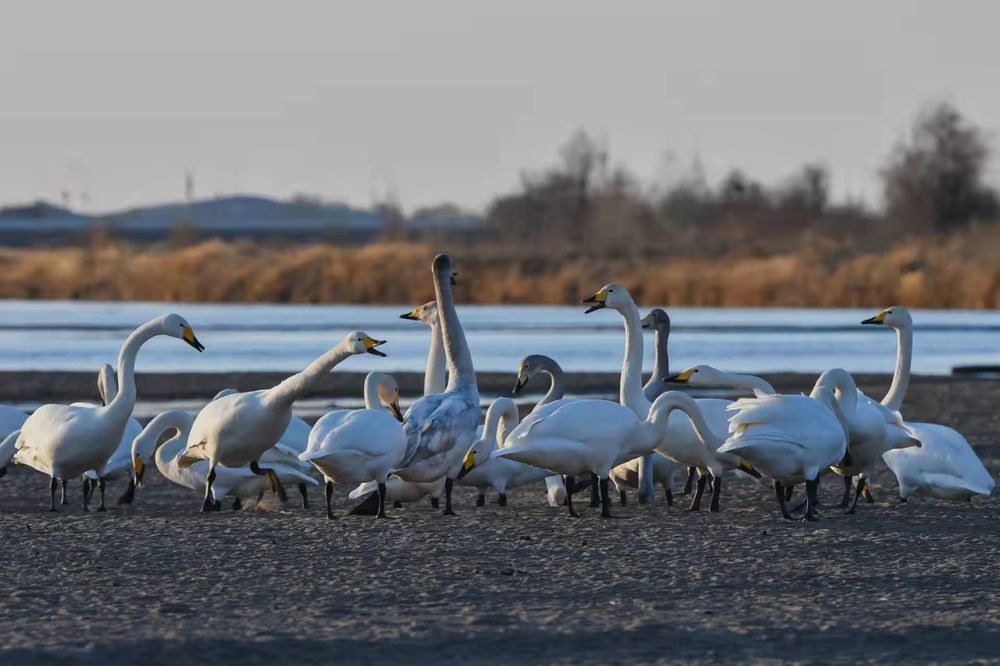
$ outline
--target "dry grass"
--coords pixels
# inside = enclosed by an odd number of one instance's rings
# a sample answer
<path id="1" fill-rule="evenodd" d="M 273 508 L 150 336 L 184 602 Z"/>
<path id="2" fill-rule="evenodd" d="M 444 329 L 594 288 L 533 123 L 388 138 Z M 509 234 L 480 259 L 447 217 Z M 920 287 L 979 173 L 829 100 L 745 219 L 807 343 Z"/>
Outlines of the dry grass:
<path id="1" fill-rule="evenodd" d="M 889 303 L 946 308 L 1000 308 L 1000 226 L 978 228 L 946 238 L 920 238 L 904 241 L 878 252 L 851 253 L 838 246 L 805 242 L 796 251 L 764 257 L 725 257 L 721 258 L 576 256 L 553 260 L 546 254 L 474 246 L 455 252 L 463 285 L 463 300 L 484 303 L 572 303 L 609 280 L 626 284 L 642 302 L 672 305 L 734 306 L 878 306 Z M 324 244 L 301 247 L 280 247 L 212 241 L 177 249 L 148 249 L 115 242 L 85 248 L 7 249 L 0 252 L 0 296 L 10 298 L 48 298 L 120 300 L 417 303 L 432 297 L 427 268 L 435 249 L 426 244 L 377 243 L 361 247 L 342 247 Z"/>

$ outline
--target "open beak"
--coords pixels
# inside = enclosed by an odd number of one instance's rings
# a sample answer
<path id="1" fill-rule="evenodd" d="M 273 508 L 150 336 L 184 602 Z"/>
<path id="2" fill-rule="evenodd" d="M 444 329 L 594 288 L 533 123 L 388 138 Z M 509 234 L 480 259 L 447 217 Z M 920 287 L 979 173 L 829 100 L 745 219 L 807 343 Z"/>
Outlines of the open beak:
<path id="1" fill-rule="evenodd" d="M 582 303 L 587 304 L 594 304 L 584 312 L 587 314 L 606 307 L 607 292 L 601 291 L 588 298 L 582 300 Z"/>
<path id="2" fill-rule="evenodd" d="M 517 396 L 529 382 L 529 378 L 523 377 L 519 374 L 516 381 L 515 386 L 512 392 L 512 396 Z"/>
<path id="3" fill-rule="evenodd" d="M 413 311 L 400 315 L 401 320 L 402 319 L 414 321 L 419 321 L 418 309 L 414 309 Z"/>
<path id="4" fill-rule="evenodd" d="M 860 324 L 867 325 L 882 325 L 887 314 L 885 311 L 884 311 L 870 318 L 863 320 Z"/>
<path id="5" fill-rule="evenodd" d="M 390 411 L 397 420 L 402 423 L 404 420 L 398 401 L 394 401 L 388 405 Z"/>
<path id="6" fill-rule="evenodd" d="M 470 450 L 465 457 L 463 463 L 462 468 L 457 477 L 459 479 L 460 479 L 470 472 L 475 466 L 475 456 L 474 451 Z"/>
<path id="7" fill-rule="evenodd" d="M 689 380 L 693 373 L 691 370 L 685 370 L 683 372 L 668 376 L 663 380 L 667 383 L 688 383 Z"/>
<path id="8" fill-rule="evenodd" d="M 386 340 L 376 340 L 369 338 L 364 341 L 367 353 L 381 357 L 386 357 L 387 355 L 383 352 L 377 349 L 377 347 L 386 343 Z"/>
<path id="9" fill-rule="evenodd" d="M 183 328 L 183 340 L 198 351 L 203 352 L 205 348 L 204 345 L 199 342 L 193 331 L 188 325 Z"/>

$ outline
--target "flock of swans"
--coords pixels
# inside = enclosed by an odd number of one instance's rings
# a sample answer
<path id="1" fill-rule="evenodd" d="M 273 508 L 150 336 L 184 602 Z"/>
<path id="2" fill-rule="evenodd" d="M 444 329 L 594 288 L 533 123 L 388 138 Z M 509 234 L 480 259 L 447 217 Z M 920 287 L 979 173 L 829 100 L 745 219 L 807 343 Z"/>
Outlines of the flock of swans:
<path id="1" fill-rule="evenodd" d="M 300 372 L 267 389 L 246 392 L 224 389 L 198 412 L 176 409 L 157 414 L 144 428 L 131 416 L 136 400 L 134 369 L 140 347 L 153 336 L 174 336 L 200 351 L 204 350 L 187 321 L 175 313 L 156 318 L 137 328 L 121 346 L 116 377 L 109 365 L 97 373 L 102 404 L 43 405 L 30 415 L 0 405 L 0 475 L 11 462 L 38 470 L 50 478 L 50 510 L 67 503 L 67 480 L 82 477 L 84 511 L 96 489 L 100 494 L 99 511 L 104 511 L 106 482 L 127 478 L 129 487 L 118 502 L 133 503 L 151 462 L 166 479 L 203 493 L 202 511 L 218 511 L 227 497 L 235 509 L 269 491 L 286 501 L 285 486 L 296 485 L 306 508 L 315 471 L 324 479 L 327 515 L 333 519 L 333 484 L 358 484 L 349 497 L 361 500 L 352 512 L 386 516 L 386 507 L 429 497 L 435 507 L 443 496 L 445 515 L 454 515 L 452 496 L 455 483 L 477 489 L 479 507 L 491 491 L 505 507 L 509 489 L 544 482 L 548 503 L 576 515 L 574 492 L 590 483 L 590 504 L 612 518 L 612 485 L 618 502 L 626 503 L 626 489 L 637 488 L 640 502 L 655 503 L 655 483 L 662 485 L 667 503 L 673 503 L 672 482 L 676 471 L 687 469 L 686 494 L 694 492 L 689 509 L 698 511 L 708 490 L 710 511 L 720 511 L 723 479 L 743 477 L 772 485 L 782 517 L 790 520 L 798 510 L 787 507 L 797 485 L 805 484 L 802 520 L 817 520 L 819 477 L 830 472 L 843 478 L 844 491 L 840 506 L 853 513 L 862 495 L 872 501 L 867 483 L 881 460 L 895 473 L 902 502 L 915 494 L 952 500 L 990 494 L 996 485 L 964 437 L 950 427 L 905 421 L 900 411 L 909 384 L 913 321 L 905 307 L 891 307 L 861 323 L 894 329 L 897 336 L 896 366 L 890 390 L 880 402 L 864 395 L 846 370 L 824 371 L 808 395 L 782 395 L 761 378 L 700 366 L 670 375 L 667 349 L 671 320 L 661 309 L 642 317 L 627 288 L 610 283 L 585 301 L 588 313 L 610 308 L 622 316 L 625 326 L 625 351 L 618 401 L 566 397 L 564 375 L 556 360 L 531 354 L 520 363 L 513 392 L 515 397 L 538 376 L 548 380 L 548 391 L 523 419 L 513 399 L 499 396 L 487 408 L 484 425 L 473 360 L 452 298 L 456 275 L 448 255 L 438 255 L 431 266 L 435 298 L 401 317 L 425 323 L 431 332 L 423 395 L 403 414 L 397 381 L 387 373 L 371 372 L 364 382 L 364 408 L 331 411 L 311 426 L 291 412 L 296 401 L 309 394 L 329 371 L 354 354 L 384 355 L 382 341 L 355 330 Z M 693 398 L 672 384 L 731 389 L 749 394 L 736 400 Z M 643 384 L 643 329 L 655 330 L 656 362 L 651 378 Z"/>

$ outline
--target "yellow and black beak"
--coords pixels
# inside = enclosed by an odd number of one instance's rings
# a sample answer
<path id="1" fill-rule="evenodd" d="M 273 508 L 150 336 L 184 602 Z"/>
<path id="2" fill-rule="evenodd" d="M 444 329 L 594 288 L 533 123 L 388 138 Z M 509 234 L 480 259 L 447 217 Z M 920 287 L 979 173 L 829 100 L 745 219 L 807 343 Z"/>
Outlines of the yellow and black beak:
<path id="1" fill-rule="evenodd" d="M 512 396 L 517 396 L 529 382 L 529 378 L 523 376 L 519 373 L 516 381 L 515 386 L 512 392 Z"/>
<path id="2" fill-rule="evenodd" d="M 387 406 L 392 414 L 401 424 L 404 420 L 404 418 L 400 408 L 398 400 L 394 400 Z"/>
<path id="3" fill-rule="evenodd" d="M 693 369 L 689 369 L 682 372 L 667 377 L 663 380 L 668 383 L 687 383 L 693 374 Z"/>
<path id="4" fill-rule="evenodd" d="M 145 469 L 145 465 L 141 459 L 137 456 L 133 458 L 134 473 L 134 478 L 136 485 L 141 485 Z"/>
<path id="5" fill-rule="evenodd" d="M 870 318 L 863 320 L 860 324 L 867 325 L 883 325 L 885 319 L 888 314 L 888 311 L 883 311 Z"/>
<path id="6" fill-rule="evenodd" d="M 456 478 L 460 479 L 470 472 L 475 466 L 475 455 L 474 450 L 470 450 L 465 457 L 463 463 L 462 468 Z"/>
<path id="7" fill-rule="evenodd" d="M 401 320 L 402 319 L 414 321 L 419 321 L 419 316 L 420 308 L 416 308 L 410 312 L 400 315 Z"/>
<path id="8" fill-rule="evenodd" d="M 757 470 L 751 465 L 744 460 L 741 460 L 739 466 L 740 470 L 746 473 L 755 478 L 759 479 L 762 477 L 761 473 Z"/>
<path id="9" fill-rule="evenodd" d="M 594 304 L 584 312 L 587 314 L 606 307 L 607 291 L 603 290 L 596 293 L 592 296 L 583 300 L 582 303 L 587 304 Z"/>
<path id="10" fill-rule="evenodd" d="M 376 340 L 369 337 L 364 340 L 364 344 L 366 348 L 367 353 L 381 357 L 386 357 L 387 355 L 383 352 L 377 349 L 377 347 L 386 343 L 386 340 Z"/>
<path id="11" fill-rule="evenodd" d="M 190 326 L 183 326 L 183 335 L 182 339 L 191 346 L 200 352 L 204 351 L 205 347 L 199 342 Z"/>

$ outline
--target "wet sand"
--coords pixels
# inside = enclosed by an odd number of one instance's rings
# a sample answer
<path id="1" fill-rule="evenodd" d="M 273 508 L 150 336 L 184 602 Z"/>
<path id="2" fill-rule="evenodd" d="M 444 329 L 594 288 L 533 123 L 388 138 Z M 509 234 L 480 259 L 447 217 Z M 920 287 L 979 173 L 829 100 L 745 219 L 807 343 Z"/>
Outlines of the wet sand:
<path id="1" fill-rule="evenodd" d="M 875 487 L 876 505 L 862 504 L 854 517 L 828 507 L 817 524 L 789 523 L 778 518 L 770 490 L 748 481 L 727 484 L 721 514 L 685 512 L 688 498 L 679 496 L 674 507 L 615 506 L 619 520 L 604 520 L 584 502 L 580 520 L 547 506 L 541 486 L 512 491 L 508 507 L 474 507 L 475 491 L 458 489 L 455 518 L 444 518 L 424 501 L 392 512 L 397 520 L 379 521 L 361 517 L 326 520 L 319 490 L 311 490 L 312 508 L 300 509 L 295 492 L 286 505 L 200 515 L 198 496 L 151 473 L 132 508 L 81 514 L 78 483 L 71 484 L 70 505 L 59 514 L 47 513 L 48 480 L 31 470 L 13 469 L 0 482 L 0 537 L 4 544 L 0 606 L 0 660 L 6 663 L 351 663 L 595 663 L 756 661 L 958 663 L 1000 661 L 1000 499 L 955 503 L 919 499 L 897 505 L 892 474 L 883 471 Z M 905 409 L 908 419 L 944 422 L 963 431 L 994 474 L 1000 469 L 1000 381 L 943 379 L 914 381 Z M 827 477 L 821 488 L 822 499 L 834 503 L 842 488 L 839 478 Z M 784 375 L 781 390 L 799 390 L 809 378 Z M 873 395 L 882 395 L 887 377 L 860 382 Z M 123 489 L 119 484 L 108 492 L 111 505 Z M 347 488 L 335 498 L 345 509 Z"/>

